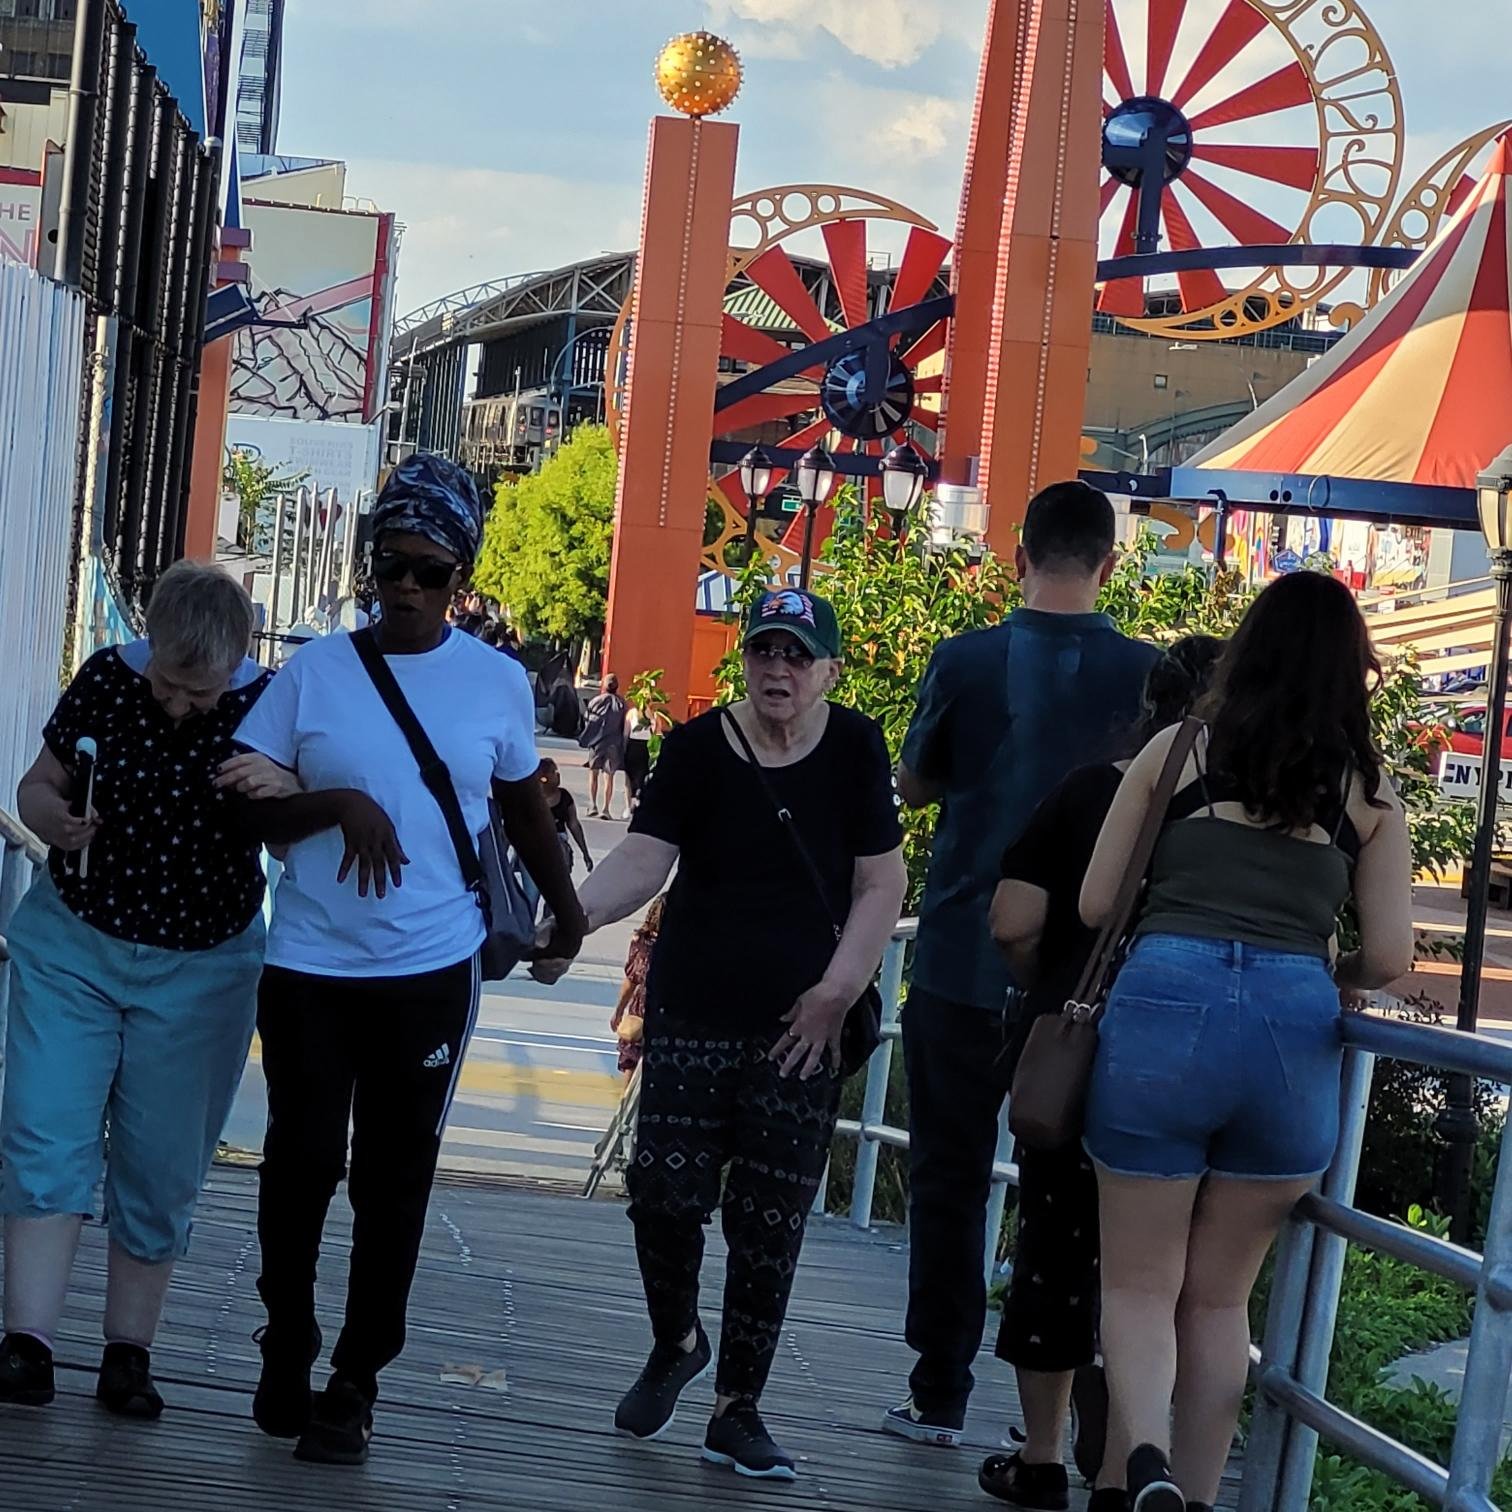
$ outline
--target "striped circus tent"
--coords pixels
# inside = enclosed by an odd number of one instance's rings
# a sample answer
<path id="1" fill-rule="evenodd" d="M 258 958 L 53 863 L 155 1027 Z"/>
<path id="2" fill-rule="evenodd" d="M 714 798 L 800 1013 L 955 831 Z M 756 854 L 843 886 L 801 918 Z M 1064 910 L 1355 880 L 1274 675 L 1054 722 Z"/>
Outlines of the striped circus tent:
<path id="1" fill-rule="evenodd" d="M 1349 334 L 1305 372 L 1191 460 L 1189 467 L 1337 477 L 1380 482 L 1473 487 L 1477 476 L 1512 440 L 1512 269 L 1508 196 L 1512 162 L 1512 136 L 1499 140 L 1487 173 L 1427 250 L 1389 293 Z"/>

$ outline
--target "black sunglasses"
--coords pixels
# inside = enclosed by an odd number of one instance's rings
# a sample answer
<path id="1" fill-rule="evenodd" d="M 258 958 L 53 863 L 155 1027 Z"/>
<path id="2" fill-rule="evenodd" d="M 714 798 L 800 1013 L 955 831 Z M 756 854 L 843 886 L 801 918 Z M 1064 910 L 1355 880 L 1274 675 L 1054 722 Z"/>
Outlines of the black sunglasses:
<path id="1" fill-rule="evenodd" d="M 392 551 L 384 551 L 375 554 L 372 560 L 372 574 L 378 581 L 394 584 L 402 582 L 406 576 L 412 576 L 417 586 L 424 590 L 440 590 L 448 587 L 459 570 L 459 564 Z"/>
<path id="2" fill-rule="evenodd" d="M 765 641 L 757 641 L 746 645 L 746 654 L 758 660 L 769 662 L 782 661 L 798 669 L 805 669 L 813 665 L 816 658 L 805 646 L 792 642 L 777 644 Z"/>

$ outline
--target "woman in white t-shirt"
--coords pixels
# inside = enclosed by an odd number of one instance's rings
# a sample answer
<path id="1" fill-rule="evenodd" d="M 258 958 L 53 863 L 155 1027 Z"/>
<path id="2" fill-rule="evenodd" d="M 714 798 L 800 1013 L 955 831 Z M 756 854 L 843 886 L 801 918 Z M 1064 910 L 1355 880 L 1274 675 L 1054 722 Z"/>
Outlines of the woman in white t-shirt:
<path id="1" fill-rule="evenodd" d="M 237 739 L 253 753 L 228 768 L 228 782 L 257 797 L 265 758 L 298 774 L 304 793 L 253 808 L 265 840 L 289 848 L 274 908 L 257 1018 L 270 1107 L 259 1194 L 260 1292 L 269 1311 L 254 1416 L 266 1433 L 298 1439 L 296 1458 L 352 1465 L 366 1458 L 379 1371 L 398 1355 L 441 1136 L 478 1008 L 483 913 L 469 890 L 441 808 L 347 634 L 308 644 L 276 677 Z M 491 790 L 502 811 L 507 837 L 535 876 L 571 952 L 582 943 L 581 914 L 538 780 L 532 695 L 521 665 L 446 624 L 446 612 L 481 543 L 482 508 L 470 476 L 443 458 L 419 453 L 399 465 L 374 506 L 374 572 L 382 619 L 369 633 L 451 777 L 470 835 L 485 829 Z M 348 1122 L 353 1144 L 348 1184 L 354 1231 L 345 1325 L 333 1352 L 331 1384 L 313 1399 L 309 1379 L 321 1342 L 314 1309 L 315 1273 L 326 1209 L 346 1169 Z"/>

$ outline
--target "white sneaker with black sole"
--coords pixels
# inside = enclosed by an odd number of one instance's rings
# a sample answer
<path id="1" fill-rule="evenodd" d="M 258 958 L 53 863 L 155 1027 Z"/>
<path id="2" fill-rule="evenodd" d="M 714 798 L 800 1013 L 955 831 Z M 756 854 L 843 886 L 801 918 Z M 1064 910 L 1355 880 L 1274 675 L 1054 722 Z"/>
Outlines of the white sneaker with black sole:
<path id="1" fill-rule="evenodd" d="M 724 1413 L 711 1419 L 707 1432 L 702 1456 L 708 1462 L 733 1468 L 737 1474 L 745 1477 L 791 1481 L 798 1479 L 794 1460 L 775 1443 L 764 1425 L 754 1400 L 742 1397 L 730 1405 Z"/>
<path id="2" fill-rule="evenodd" d="M 673 1422 L 678 1400 L 683 1390 L 709 1373 L 713 1357 L 710 1342 L 701 1323 L 696 1324 L 696 1340 L 693 1350 L 686 1351 L 674 1344 L 656 1343 L 645 1366 L 634 1384 L 621 1400 L 615 1412 L 615 1428 L 618 1433 L 643 1440 L 659 1438 Z"/>

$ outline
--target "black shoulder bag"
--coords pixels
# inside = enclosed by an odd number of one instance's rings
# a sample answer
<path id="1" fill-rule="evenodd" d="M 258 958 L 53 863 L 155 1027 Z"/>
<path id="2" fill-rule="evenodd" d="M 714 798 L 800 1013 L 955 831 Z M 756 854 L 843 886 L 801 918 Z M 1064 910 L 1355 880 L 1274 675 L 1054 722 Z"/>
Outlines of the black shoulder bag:
<path id="1" fill-rule="evenodd" d="M 485 981 L 503 980 L 534 948 L 535 929 L 531 910 L 512 869 L 507 864 L 500 838 L 502 823 L 495 804 L 490 796 L 487 827 L 475 838 L 471 836 L 450 773 L 418 719 L 378 647 L 370 629 L 362 629 L 351 635 L 352 645 L 380 697 L 407 742 L 419 768 L 420 777 L 440 808 L 454 847 L 465 884 L 483 914 L 487 933 L 481 952 L 481 975 Z"/>
<path id="2" fill-rule="evenodd" d="M 738 720 L 728 709 L 722 711 L 723 720 L 733 732 L 757 780 L 809 878 L 829 920 L 837 945 L 844 930 L 831 905 L 822 876 L 787 807 L 783 804 Z M 843 1078 L 848 1078 L 863 1067 L 881 1042 L 881 994 L 874 981 L 847 1013 L 842 1030 L 839 1072 Z"/>

